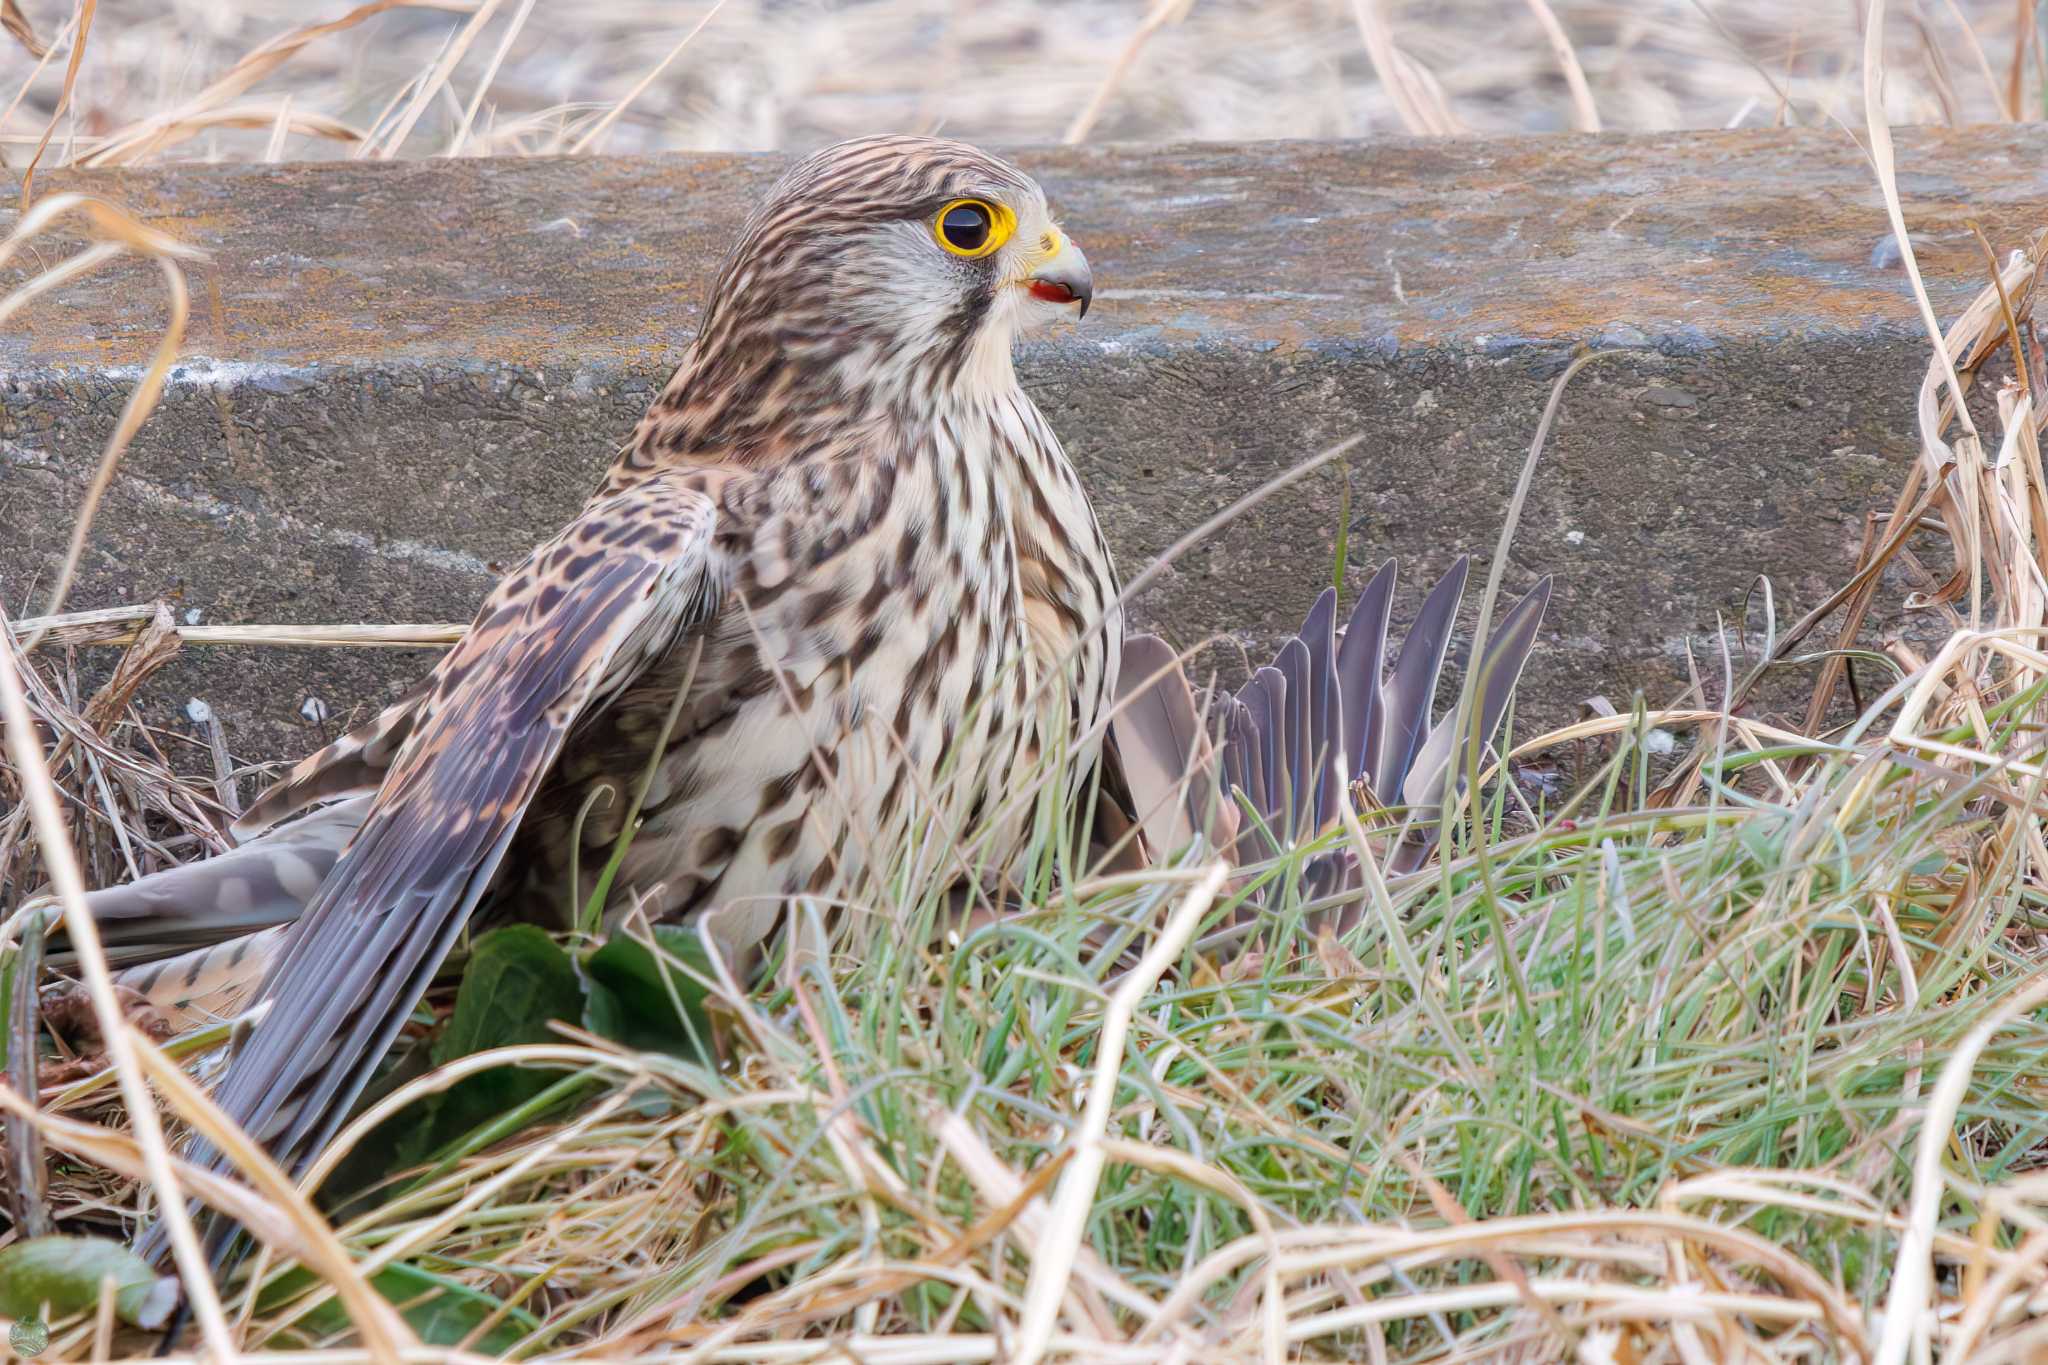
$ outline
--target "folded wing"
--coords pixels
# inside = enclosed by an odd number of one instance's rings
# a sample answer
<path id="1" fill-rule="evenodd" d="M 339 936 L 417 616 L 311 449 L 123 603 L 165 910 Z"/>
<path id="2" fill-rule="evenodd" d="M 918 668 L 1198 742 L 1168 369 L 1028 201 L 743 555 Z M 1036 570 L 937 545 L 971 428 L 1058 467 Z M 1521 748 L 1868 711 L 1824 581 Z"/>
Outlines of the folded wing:
<path id="1" fill-rule="evenodd" d="M 718 584 L 710 563 L 714 504 L 680 474 L 657 475 L 599 501 L 498 586 L 467 636 L 435 668 L 429 692 L 352 842 L 309 903 L 257 995 L 269 1008 L 230 1062 L 216 1096 L 223 1108 L 290 1170 L 298 1167 L 332 1135 L 493 877 L 523 814 L 577 719 L 625 687 L 653 661 L 675 649 L 717 606 Z M 218 1165 L 218 1154 L 202 1148 L 193 1158 Z"/>

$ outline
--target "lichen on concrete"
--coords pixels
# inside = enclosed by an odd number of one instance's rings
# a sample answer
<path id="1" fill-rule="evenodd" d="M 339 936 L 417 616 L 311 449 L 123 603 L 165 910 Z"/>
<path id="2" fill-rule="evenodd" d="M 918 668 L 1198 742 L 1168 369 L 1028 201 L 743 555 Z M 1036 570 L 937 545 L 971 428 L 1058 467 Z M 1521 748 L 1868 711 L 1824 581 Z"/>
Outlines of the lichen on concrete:
<path id="1" fill-rule="evenodd" d="M 1459 551 L 1487 557 L 1551 380 L 1582 346 L 1627 348 L 1576 382 L 1510 555 L 1509 588 L 1554 572 L 1559 592 L 1524 690 L 1524 717 L 1566 720 L 1587 693 L 1670 695 L 1686 676 L 1685 645 L 1744 613 L 1757 575 L 1770 576 L 1781 621 L 1812 604 L 1847 573 L 1867 510 L 1888 499 L 1911 447 L 1912 397 L 1927 349 L 1866 167 L 1846 139 L 1815 132 L 1152 148 L 1090 147 L 1021 153 L 1095 263 L 1100 292 L 1086 325 L 1029 342 L 1019 370 L 1075 457 L 1127 572 L 1226 504 L 1339 439 L 1366 435 L 1344 468 L 1318 471 L 1183 558 L 1135 612 L 1230 672 L 1292 625 L 1331 571 L 1348 477 L 1353 579 L 1389 553 L 1432 578 Z M 188 352 L 99 513 L 74 607 L 169 597 L 213 622 L 465 620 L 496 573 L 571 514 L 686 344 L 726 242 L 782 162 L 775 157 L 677 157 L 208 168 L 48 175 L 41 186 L 90 188 L 214 253 L 197 271 Z M 0 342 L 0 599 L 14 613 L 38 607 L 85 481 L 165 315 L 151 272 L 111 269 L 40 302 Z M 1900 165 L 1916 173 L 1908 223 L 1939 308 L 1950 315 L 1982 285 L 1982 259 L 1963 220 L 1976 217 L 1996 243 L 2021 241 L 2048 197 L 2048 129 L 2026 126 L 1900 134 Z M 157 703 L 210 698 L 241 753 L 288 756 L 398 689 L 432 662 L 414 651 L 192 650 L 158 683 Z M 300 714 L 309 695 L 330 711 L 323 727 Z"/>

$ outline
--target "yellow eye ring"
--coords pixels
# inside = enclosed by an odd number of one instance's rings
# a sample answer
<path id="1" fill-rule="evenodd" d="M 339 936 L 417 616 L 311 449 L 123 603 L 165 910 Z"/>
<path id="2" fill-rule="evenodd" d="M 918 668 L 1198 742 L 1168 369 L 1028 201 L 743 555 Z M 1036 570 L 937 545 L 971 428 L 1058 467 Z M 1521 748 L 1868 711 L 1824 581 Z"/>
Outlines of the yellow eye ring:
<path id="1" fill-rule="evenodd" d="M 939 245 L 951 254 L 971 259 L 984 257 L 999 249 L 1016 230 L 1015 214 L 1005 206 L 976 199 L 957 199 L 945 205 L 932 219 L 932 233 Z"/>

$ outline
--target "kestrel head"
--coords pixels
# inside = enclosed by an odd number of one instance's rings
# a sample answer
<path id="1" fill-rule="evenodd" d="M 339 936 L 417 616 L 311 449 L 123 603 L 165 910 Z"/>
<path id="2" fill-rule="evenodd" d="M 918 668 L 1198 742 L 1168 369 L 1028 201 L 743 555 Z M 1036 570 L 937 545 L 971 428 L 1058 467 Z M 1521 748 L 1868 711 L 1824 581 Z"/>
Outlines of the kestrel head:
<path id="1" fill-rule="evenodd" d="M 1009 344 L 1019 328 L 1057 316 L 1085 314 L 1093 293 L 1087 259 L 1056 225 L 1038 185 L 1009 163 L 959 142 L 890 135 L 843 142 L 807 157 L 787 173 L 746 225 L 719 281 L 699 349 L 773 344 L 791 363 L 837 370 L 840 382 L 856 384 L 912 378 L 939 384 L 989 368 L 1007 375 Z"/>

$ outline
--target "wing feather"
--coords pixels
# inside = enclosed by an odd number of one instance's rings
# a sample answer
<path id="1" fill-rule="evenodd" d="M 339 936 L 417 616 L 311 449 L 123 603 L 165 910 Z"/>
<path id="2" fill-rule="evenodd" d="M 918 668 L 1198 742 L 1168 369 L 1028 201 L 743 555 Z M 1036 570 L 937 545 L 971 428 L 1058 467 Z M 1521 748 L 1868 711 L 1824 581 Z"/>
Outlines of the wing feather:
<path id="1" fill-rule="evenodd" d="M 1260 735 L 1260 761 L 1266 790 L 1261 794 L 1260 816 L 1276 839 L 1287 839 L 1280 812 L 1286 807 L 1286 781 L 1282 776 L 1286 743 L 1286 677 L 1275 667 L 1267 665 L 1251 676 L 1251 683 L 1257 689 L 1251 701 L 1251 722 Z"/>
<path id="2" fill-rule="evenodd" d="M 1343 734 L 1346 778 L 1350 781 L 1368 773 L 1368 760 L 1377 753 L 1384 708 L 1379 704 L 1392 599 L 1398 573 L 1396 561 L 1388 558 L 1375 573 L 1355 605 L 1343 633 L 1336 666 Z"/>
<path id="3" fill-rule="evenodd" d="M 204 947 L 297 919 L 367 815 L 369 796 L 334 803 L 216 857 L 160 871 L 133 882 L 88 892 L 86 898 L 113 964 L 125 966 Z M 52 948 L 50 964 L 63 967 L 75 960 L 68 948 Z"/>
<path id="4" fill-rule="evenodd" d="M 1119 668 L 1117 706 L 1110 726 L 1138 821 L 1154 856 L 1166 856 L 1187 845 L 1200 830 L 1215 847 L 1228 848 L 1236 841 L 1236 811 L 1224 801 L 1215 733 L 1217 720 L 1199 706 L 1174 651 L 1156 635 L 1136 634 L 1124 640 Z"/>
<path id="5" fill-rule="evenodd" d="M 1432 706 L 1469 569 L 1469 556 L 1460 556 L 1428 594 L 1409 632 L 1383 694 L 1385 712 L 1378 755 L 1370 774 L 1370 786 L 1381 801 L 1393 801 L 1402 790 L 1414 757 L 1427 737 Z"/>
<path id="6" fill-rule="evenodd" d="M 1276 747 L 1279 753 L 1281 806 L 1279 830 L 1289 841 L 1303 837 L 1314 810 L 1315 777 L 1310 751 L 1312 694 L 1310 651 L 1299 637 L 1287 639 L 1276 656 L 1275 666 L 1284 683 L 1276 711 Z"/>
<path id="7" fill-rule="evenodd" d="M 718 594 L 710 560 L 713 502 L 676 475 L 659 475 L 603 498 L 534 555 L 488 599 L 470 633 L 435 668 L 432 689 L 354 839 L 299 921 L 258 994 L 270 1009 L 231 1060 L 217 1094 L 223 1108 L 294 1170 L 332 1135 L 488 885 L 531 799 L 579 716 L 623 687 L 712 611 Z M 218 1153 L 197 1149 L 193 1159 L 218 1164 Z"/>
<path id="8" fill-rule="evenodd" d="M 1341 700 L 1334 676 L 1336 653 L 1334 631 L 1337 595 L 1334 588 L 1327 588 L 1319 595 L 1298 636 L 1307 650 L 1308 780 L 1312 800 L 1307 805 L 1307 821 L 1317 829 L 1335 818 L 1340 783 L 1332 778 L 1332 760 L 1338 756 L 1341 740 Z"/>
<path id="9" fill-rule="evenodd" d="M 1270 734 L 1272 726 L 1271 693 L 1257 673 L 1237 694 L 1231 718 L 1234 729 L 1230 743 L 1241 751 L 1245 774 L 1241 786 L 1249 803 L 1252 818 L 1247 827 L 1248 832 L 1260 832 L 1259 843 L 1270 851 L 1272 841 L 1264 836 L 1273 830 L 1275 803 L 1268 780 L 1268 762 L 1271 752 Z"/>
<path id="10" fill-rule="evenodd" d="M 325 802 L 373 793 L 412 731 L 432 684 L 432 675 L 363 725 L 356 727 L 294 765 L 284 776 L 263 791 L 231 827 L 238 841 L 247 842 L 300 811 Z"/>
<path id="11" fill-rule="evenodd" d="M 1482 744 L 1490 743 L 1535 643 L 1553 583 L 1547 575 L 1505 613 L 1488 640 L 1478 682 L 1480 709 L 1478 732 Z M 1437 805 L 1443 797 L 1454 757 L 1452 747 L 1462 739 L 1456 707 L 1434 727 L 1410 770 L 1402 796 L 1404 803 L 1421 811 Z"/>

